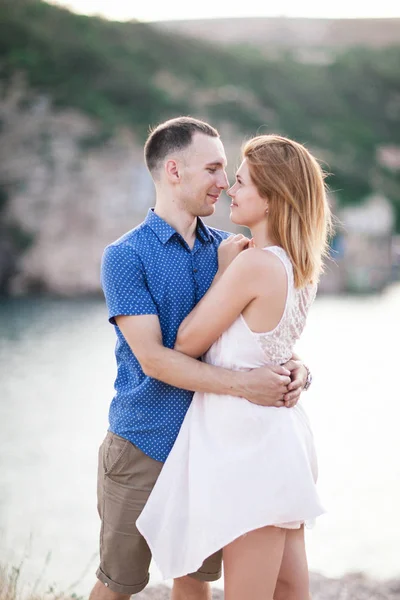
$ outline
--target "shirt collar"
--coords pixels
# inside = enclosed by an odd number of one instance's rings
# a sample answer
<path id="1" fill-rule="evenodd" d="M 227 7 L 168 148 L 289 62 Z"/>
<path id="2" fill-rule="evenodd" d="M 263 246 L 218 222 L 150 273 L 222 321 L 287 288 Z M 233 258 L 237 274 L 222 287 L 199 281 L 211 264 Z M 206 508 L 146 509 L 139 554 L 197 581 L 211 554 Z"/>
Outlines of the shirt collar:
<path id="1" fill-rule="evenodd" d="M 173 235 L 178 234 L 176 230 L 154 212 L 154 208 L 149 208 L 145 221 L 145 222 L 154 232 L 162 243 L 165 244 Z M 197 235 L 201 241 L 208 242 L 212 242 L 214 238 L 212 234 L 208 228 L 199 217 L 197 220 Z"/>
<path id="2" fill-rule="evenodd" d="M 164 245 L 173 235 L 177 233 L 175 229 L 155 213 L 153 208 L 149 208 L 145 221 L 146 225 L 150 227 L 157 236 Z"/>
<path id="3" fill-rule="evenodd" d="M 212 242 L 214 238 L 214 237 L 209 229 L 205 224 L 199 216 L 197 219 L 197 235 L 204 241 L 208 242 Z"/>

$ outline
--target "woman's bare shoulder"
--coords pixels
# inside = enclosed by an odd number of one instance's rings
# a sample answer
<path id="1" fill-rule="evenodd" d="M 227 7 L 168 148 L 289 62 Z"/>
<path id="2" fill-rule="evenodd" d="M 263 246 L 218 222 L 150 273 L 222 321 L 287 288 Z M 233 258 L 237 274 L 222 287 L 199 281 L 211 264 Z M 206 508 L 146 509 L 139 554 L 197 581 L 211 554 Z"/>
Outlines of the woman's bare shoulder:
<path id="1" fill-rule="evenodd" d="M 287 286 L 287 275 L 285 266 L 280 258 L 274 253 L 263 249 L 251 248 L 243 251 L 235 260 L 237 268 L 236 278 L 238 282 L 251 287 L 255 295 L 269 297 L 276 295 L 280 296 L 281 294 L 286 292 Z"/>
<path id="2" fill-rule="evenodd" d="M 242 269 L 249 269 L 260 274 L 286 277 L 286 269 L 281 259 L 274 253 L 266 249 L 250 248 L 241 252 L 235 260 Z"/>

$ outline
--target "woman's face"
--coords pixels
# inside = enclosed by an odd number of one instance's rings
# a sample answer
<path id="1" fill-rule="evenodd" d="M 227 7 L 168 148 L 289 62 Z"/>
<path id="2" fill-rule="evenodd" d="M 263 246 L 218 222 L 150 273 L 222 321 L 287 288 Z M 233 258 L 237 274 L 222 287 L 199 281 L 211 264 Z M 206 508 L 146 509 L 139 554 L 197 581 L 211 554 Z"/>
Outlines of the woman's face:
<path id="1" fill-rule="evenodd" d="M 236 183 L 227 191 L 228 195 L 232 198 L 230 219 L 233 223 L 251 228 L 261 221 L 266 219 L 266 210 L 268 206 L 268 201 L 260 196 L 255 185 L 252 181 L 246 159 L 244 159 L 236 174 Z"/>

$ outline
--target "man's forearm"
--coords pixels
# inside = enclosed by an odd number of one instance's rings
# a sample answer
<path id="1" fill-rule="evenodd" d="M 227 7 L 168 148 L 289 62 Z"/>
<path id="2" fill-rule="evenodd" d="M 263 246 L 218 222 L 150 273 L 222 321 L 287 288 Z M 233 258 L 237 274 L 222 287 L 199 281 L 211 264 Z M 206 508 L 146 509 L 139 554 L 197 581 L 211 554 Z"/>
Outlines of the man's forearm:
<path id="1" fill-rule="evenodd" d="M 219 395 L 230 395 L 245 398 L 251 402 L 265 406 L 284 406 L 283 396 L 288 391 L 287 387 L 291 381 L 290 376 L 290 370 L 278 365 L 271 365 L 245 371 L 232 371 L 204 363 L 175 350 L 162 346 L 162 335 L 158 319 L 155 315 L 141 315 L 139 316 L 118 316 L 116 320 L 117 324 L 141 366 L 144 373 L 148 376 L 179 388 L 194 391 Z"/>
<path id="2" fill-rule="evenodd" d="M 145 374 L 168 384 L 176 387 L 193 391 L 226 395 L 243 396 L 246 392 L 245 386 L 243 380 L 243 373 L 238 371 L 233 371 L 207 364 L 171 349 L 160 346 L 154 354 L 141 365 Z"/>

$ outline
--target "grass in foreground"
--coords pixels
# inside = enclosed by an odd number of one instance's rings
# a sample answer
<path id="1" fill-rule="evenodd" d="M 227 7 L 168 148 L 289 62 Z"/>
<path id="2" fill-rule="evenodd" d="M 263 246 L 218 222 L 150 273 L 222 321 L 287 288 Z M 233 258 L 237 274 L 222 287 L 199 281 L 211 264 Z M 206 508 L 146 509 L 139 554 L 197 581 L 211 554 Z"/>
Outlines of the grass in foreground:
<path id="1" fill-rule="evenodd" d="M 66 594 L 61 592 L 50 586 L 46 591 L 41 593 L 37 589 L 40 583 L 39 578 L 31 589 L 21 583 L 21 574 L 22 564 L 18 567 L 13 566 L 9 567 L 0 564 L 0 600 L 83 600 L 83 598 L 74 593 Z"/>

